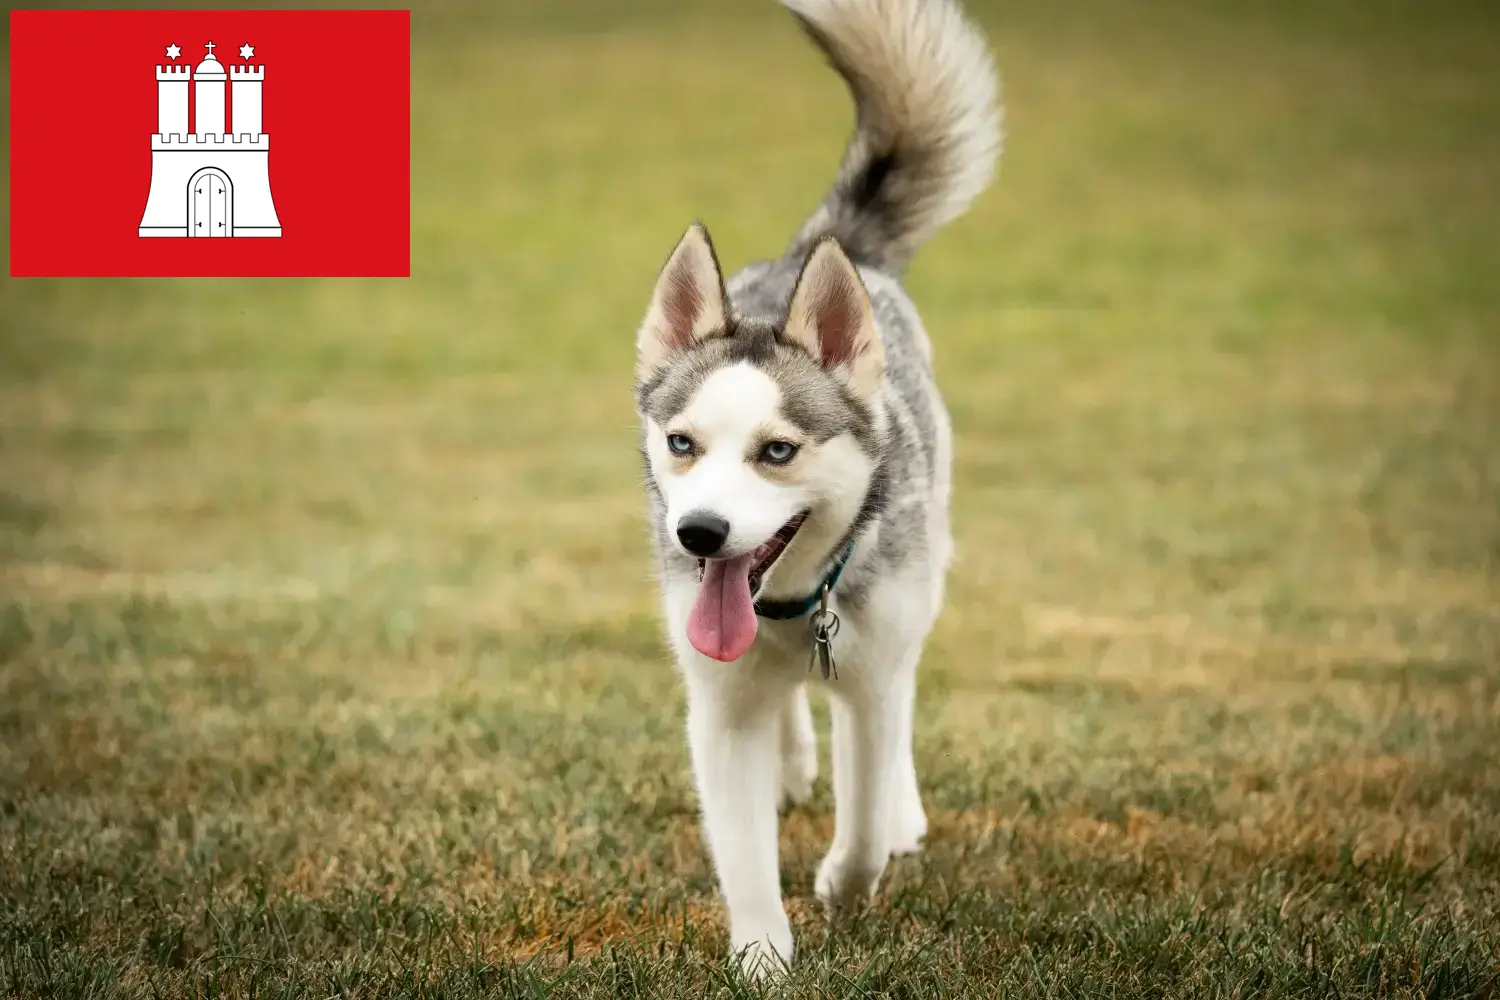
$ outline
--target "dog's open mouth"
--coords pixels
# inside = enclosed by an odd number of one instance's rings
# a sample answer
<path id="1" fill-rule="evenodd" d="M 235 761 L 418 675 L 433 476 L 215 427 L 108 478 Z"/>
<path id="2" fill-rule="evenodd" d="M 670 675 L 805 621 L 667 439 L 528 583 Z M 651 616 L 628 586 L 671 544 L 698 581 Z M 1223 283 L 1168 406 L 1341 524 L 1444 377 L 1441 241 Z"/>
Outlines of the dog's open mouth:
<path id="1" fill-rule="evenodd" d="M 807 518 L 804 511 L 790 519 L 769 539 L 750 553 L 729 558 L 712 558 L 699 561 L 700 577 L 698 593 L 688 621 L 688 636 L 695 649 L 704 655 L 725 662 L 736 660 L 748 650 L 758 630 L 753 598 L 762 585 L 765 575 L 783 553 Z"/>
<path id="2" fill-rule="evenodd" d="M 755 550 L 752 555 L 754 561 L 748 575 L 748 584 L 752 596 L 757 595 L 766 573 L 779 558 L 793 539 L 808 515 L 804 512 L 796 515 L 787 522 L 769 539 Z M 701 559 L 698 562 L 701 582 L 707 560 Z"/>

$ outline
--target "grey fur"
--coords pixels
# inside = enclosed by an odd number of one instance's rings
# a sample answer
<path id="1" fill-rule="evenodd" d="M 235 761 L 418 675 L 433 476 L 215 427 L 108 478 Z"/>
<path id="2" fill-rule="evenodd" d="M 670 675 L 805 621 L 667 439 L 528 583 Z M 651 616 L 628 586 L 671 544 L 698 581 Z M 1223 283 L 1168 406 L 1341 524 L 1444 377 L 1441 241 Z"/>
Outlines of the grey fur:
<path id="1" fill-rule="evenodd" d="M 784 317 L 751 316 L 737 309 L 727 330 L 719 332 L 692 349 L 681 352 L 650 377 L 636 386 L 638 410 L 663 426 L 686 406 L 706 378 L 725 365 L 748 361 L 765 372 L 780 386 L 784 417 L 819 444 L 845 432 L 852 435 L 870 455 L 878 454 L 880 443 L 875 432 L 870 411 L 817 365 L 802 349 L 781 341 Z"/>

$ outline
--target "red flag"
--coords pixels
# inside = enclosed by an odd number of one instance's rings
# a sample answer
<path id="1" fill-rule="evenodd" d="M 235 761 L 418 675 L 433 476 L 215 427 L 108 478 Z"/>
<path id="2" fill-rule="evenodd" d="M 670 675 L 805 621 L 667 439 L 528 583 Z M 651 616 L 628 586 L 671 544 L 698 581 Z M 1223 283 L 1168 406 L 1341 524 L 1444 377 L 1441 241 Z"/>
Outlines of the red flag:
<path id="1" fill-rule="evenodd" d="M 11 275 L 16 276 L 409 276 L 410 270 L 410 22 L 409 11 L 12 11 L 10 18 Z"/>

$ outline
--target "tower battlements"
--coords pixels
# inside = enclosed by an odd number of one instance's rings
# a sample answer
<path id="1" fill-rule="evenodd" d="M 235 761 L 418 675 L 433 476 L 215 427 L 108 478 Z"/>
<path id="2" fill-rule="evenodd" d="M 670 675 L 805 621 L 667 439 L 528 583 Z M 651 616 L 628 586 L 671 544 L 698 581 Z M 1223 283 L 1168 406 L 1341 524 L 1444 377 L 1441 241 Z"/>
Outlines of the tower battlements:
<path id="1" fill-rule="evenodd" d="M 155 133 L 152 137 L 152 151 L 179 150 L 196 150 L 209 149 L 229 151 L 263 151 L 268 149 L 269 135 L 262 133 L 256 134 L 190 133 L 186 134 L 176 133 L 169 134 Z"/>
<path id="2" fill-rule="evenodd" d="M 156 79 L 161 82 L 186 82 L 191 79 L 192 67 L 185 65 L 157 65 L 156 70 Z"/>
<path id="3" fill-rule="evenodd" d="M 265 66 L 255 66 L 234 64 L 229 67 L 230 78 L 232 82 L 264 81 Z"/>

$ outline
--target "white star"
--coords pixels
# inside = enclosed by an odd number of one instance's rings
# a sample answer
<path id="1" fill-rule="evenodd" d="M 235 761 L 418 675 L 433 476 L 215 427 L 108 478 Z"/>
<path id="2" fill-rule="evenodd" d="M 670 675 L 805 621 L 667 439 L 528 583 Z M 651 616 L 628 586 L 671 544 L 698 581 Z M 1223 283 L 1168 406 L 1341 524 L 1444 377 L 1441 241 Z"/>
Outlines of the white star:
<path id="1" fill-rule="evenodd" d="M 171 60 L 175 60 L 180 57 L 181 50 L 179 46 L 174 43 L 168 45 L 166 48 L 166 55 Z"/>
<path id="2" fill-rule="evenodd" d="M 248 60 L 252 58 L 254 54 L 254 47 L 247 43 L 240 46 L 239 53 L 242 59 Z"/>

